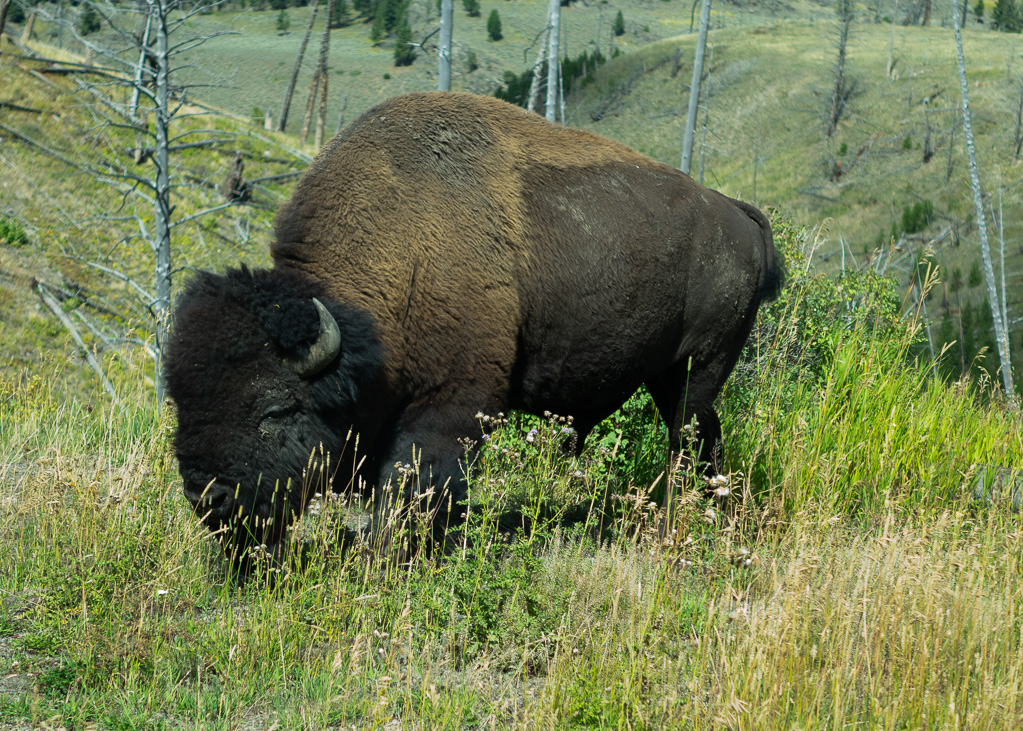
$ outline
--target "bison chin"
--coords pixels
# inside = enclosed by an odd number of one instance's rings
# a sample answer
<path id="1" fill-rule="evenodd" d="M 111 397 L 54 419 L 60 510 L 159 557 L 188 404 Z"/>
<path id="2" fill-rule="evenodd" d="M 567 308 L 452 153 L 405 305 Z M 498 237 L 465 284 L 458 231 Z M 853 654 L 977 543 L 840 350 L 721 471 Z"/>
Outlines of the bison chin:
<path id="1" fill-rule="evenodd" d="M 264 491 L 264 478 L 258 477 L 254 486 L 215 478 L 211 479 L 202 471 L 189 469 L 183 466 L 181 470 L 184 486 L 184 493 L 196 514 L 200 517 L 231 559 L 248 565 L 261 557 L 276 556 L 289 527 L 295 523 L 308 503 L 313 493 L 324 488 L 291 480 L 265 480 L 265 486 L 270 489 Z"/>

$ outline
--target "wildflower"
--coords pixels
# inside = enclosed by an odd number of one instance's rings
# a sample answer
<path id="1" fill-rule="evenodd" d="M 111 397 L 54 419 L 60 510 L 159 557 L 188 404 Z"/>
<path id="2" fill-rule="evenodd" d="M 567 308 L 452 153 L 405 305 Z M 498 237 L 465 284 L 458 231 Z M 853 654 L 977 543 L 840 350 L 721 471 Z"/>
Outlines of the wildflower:
<path id="1" fill-rule="evenodd" d="M 525 438 L 525 442 L 531 443 L 534 441 L 538 431 L 535 427 L 529 431 L 529 432 Z"/>

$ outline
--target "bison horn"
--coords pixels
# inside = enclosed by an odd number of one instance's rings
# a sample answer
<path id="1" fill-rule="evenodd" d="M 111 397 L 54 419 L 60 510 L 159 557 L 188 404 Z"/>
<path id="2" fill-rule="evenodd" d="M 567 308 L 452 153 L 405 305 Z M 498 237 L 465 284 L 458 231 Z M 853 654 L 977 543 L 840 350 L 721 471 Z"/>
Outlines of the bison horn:
<path id="1" fill-rule="evenodd" d="M 340 331 L 336 321 L 324 305 L 317 299 L 313 297 L 312 301 L 317 310 L 319 318 L 319 332 L 315 341 L 310 347 L 307 355 L 303 358 L 296 358 L 291 361 L 292 368 L 300 375 L 307 378 L 316 375 L 329 365 L 336 357 L 340 351 L 341 345 Z"/>

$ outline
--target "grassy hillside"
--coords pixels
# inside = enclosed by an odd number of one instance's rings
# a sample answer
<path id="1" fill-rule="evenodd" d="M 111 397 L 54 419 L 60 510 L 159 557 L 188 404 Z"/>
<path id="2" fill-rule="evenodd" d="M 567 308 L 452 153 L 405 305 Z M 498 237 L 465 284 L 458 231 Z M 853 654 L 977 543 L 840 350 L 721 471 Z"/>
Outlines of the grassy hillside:
<path id="1" fill-rule="evenodd" d="M 834 141 L 824 139 L 820 122 L 828 84 L 828 23 L 726 28 L 714 34 L 706 178 L 715 187 L 780 208 L 772 220 L 791 272 L 788 288 L 765 312 L 721 400 L 729 495 L 716 500 L 683 488 L 676 517 L 662 534 L 659 501 L 667 476 L 663 427 L 643 394 L 594 431 L 582 456 L 569 459 L 561 448 L 563 418 L 510 420 L 498 429 L 469 474 L 474 511 L 448 555 L 400 563 L 374 546 L 338 540 L 365 509 L 347 497 L 318 501 L 293 535 L 285 561 L 242 585 L 183 499 L 170 444 L 175 415 L 153 404 L 146 307 L 130 286 L 85 263 L 102 263 L 148 286 L 151 254 L 134 235 L 147 210 L 82 168 L 124 156 L 134 141 L 97 124 L 101 109 L 65 75 L 42 74 L 43 63 L 0 55 L 0 99 L 35 111 L 0 108 L 0 213 L 26 233 L 0 250 L 0 728 L 106 729 L 652 729 L 931 728 L 1014 729 L 1023 715 L 1023 534 L 1018 510 L 1023 488 L 1023 419 L 987 383 L 935 377 L 903 285 L 877 271 L 905 272 L 907 255 L 959 220 L 960 245 L 934 244 L 937 259 L 967 269 L 975 248 L 957 131 L 951 180 L 944 184 L 948 139 L 926 165 L 917 146 L 927 122 L 917 102 L 941 88 L 926 112 L 950 129 L 956 92 L 948 31 L 896 27 L 900 78 L 879 82 L 891 26 L 860 30 L 848 62 L 863 88 Z M 676 160 L 692 39 L 674 38 L 634 49 L 598 71 L 569 103 L 574 123 L 623 140 L 666 162 Z M 182 121 L 230 142 L 178 156 L 180 218 L 222 201 L 220 185 L 239 152 L 250 180 L 304 168 L 311 150 L 235 117 L 216 115 Z M 182 229 L 175 243 L 175 267 L 265 264 L 272 208 L 291 188 L 286 180 L 256 186 L 253 205 L 228 209 Z M 1016 50 L 1007 36 L 971 30 L 966 39 L 982 173 L 1013 181 L 1017 163 L 1000 153 L 1012 131 L 1005 57 Z M 121 405 L 106 400 L 64 327 L 42 306 L 36 282 L 55 294 L 114 384 Z M 930 199 L 939 217 L 928 228 L 863 264 L 906 204 Z M 351 110 L 385 95 L 389 55 L 369 48 L 382 82 L 352 88 Z M 1015 187 L 1004 194 L 1005 220 L 1015 226 L 1019 204 Z M 847 172 L 835 183 L 827 175 L 839 157 Z M 942 309 L 943 284 L 931 296 L 931 315 Z M 845 273 L 839 274 L 838 240 L 847 241 Z M 681 45 L 682 63 L 674 79 L 669 61 Z M 509 528 L 508 509 L 528 518 Z M 962 300 L 980 295 L 965 282 Z"/>

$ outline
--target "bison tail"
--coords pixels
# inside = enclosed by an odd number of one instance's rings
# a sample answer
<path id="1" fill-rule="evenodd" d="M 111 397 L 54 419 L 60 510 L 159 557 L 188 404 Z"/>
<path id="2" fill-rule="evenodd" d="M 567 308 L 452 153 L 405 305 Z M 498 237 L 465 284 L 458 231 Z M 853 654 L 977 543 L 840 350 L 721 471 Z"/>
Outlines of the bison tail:
<path id="1" fill-rule="evenodd" d="M 762 242 L 763 267 L 760 281 L 757 289 L 756 296 L 759 302 L 772 301 L 778 297 L 785 282 L 785 270 L 784 263 L 781 253 L 776 250 L 770 223 L 766 216 L 756 207 L 741 201 L 736 201 L 740 208 L 760 227 L 762 234 Z"/>

